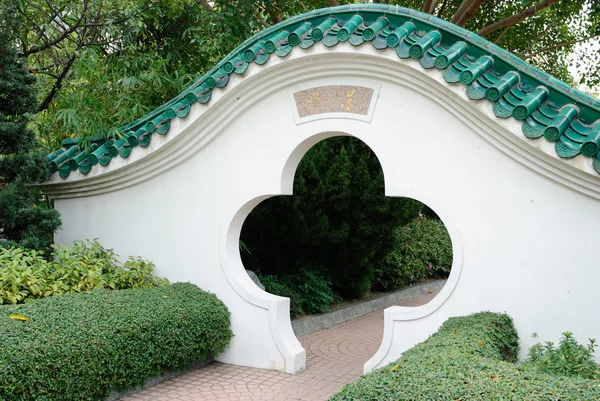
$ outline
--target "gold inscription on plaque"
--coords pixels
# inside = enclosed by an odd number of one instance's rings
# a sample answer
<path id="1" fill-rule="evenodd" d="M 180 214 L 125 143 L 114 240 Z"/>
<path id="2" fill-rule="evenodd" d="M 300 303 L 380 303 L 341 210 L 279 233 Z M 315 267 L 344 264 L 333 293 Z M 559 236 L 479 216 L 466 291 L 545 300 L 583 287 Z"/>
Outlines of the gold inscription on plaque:
<path id="1" fill-rule="evenodd" d="M 306 99 L 306 102 L 312 104 L 319 106 L 321 105 L 320 88 L 315 88 L 311 93 Z"/>
<path id="2" fill-rule="evenodd" d="M 317 87 L 294 93 L 294 98 L 297 108 L 299 117 L 301 118 L 319 114 L 330 113 L 352 113 L 366 116 L 368 114 L 373 95 L 374 89 L 360 86 L 340 85 L 331 85 L 327 86 Z"/>
<path id="3" fill-rule="evenodd" d="M 356 88 L 352 88 L 346 92 L 346 98 L 347 96 L 346 103 L 341 105 L 343 107 L 345 111 L 351 112 L 352 110 L 352 101 L 353 101 L 352 97 L 356 91 Z"/>

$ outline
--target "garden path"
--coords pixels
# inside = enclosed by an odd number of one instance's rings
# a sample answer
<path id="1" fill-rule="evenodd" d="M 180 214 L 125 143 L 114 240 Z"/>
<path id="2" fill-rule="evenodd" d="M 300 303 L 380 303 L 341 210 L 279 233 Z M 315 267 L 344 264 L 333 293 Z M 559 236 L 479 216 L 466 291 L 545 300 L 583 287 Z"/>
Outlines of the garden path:
<path id="1" fill-rule="evenodd" d="M 215 362 L 121 399 L 123 401 L 300 401 L 315 401 L 326 400 L 341 389 L 345 384 L 356 380 L 362 373 L 364 363 L 378 350 L 383 334 L 383 308 L 360 317 L 299 338 L 307 353 L 307 370 L 297 375 L 290 375 L 280 372 L 231 365 Z M 405 306 L 418 306 L 426 303 L 434 297 L 435 293 L 405 299 L 395 304 Z"/>

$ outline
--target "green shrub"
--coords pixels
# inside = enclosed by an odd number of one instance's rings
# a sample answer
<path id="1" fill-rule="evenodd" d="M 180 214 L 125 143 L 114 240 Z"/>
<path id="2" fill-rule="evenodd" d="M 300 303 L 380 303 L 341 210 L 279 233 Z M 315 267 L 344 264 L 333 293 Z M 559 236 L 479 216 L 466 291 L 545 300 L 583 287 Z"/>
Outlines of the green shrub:
<path id="1" fill-rule="evenodd" d="M 309 268 L 293 275 L 290 275 L 281 279 L 276 276 L 270 275 L 264 276 L 260 275 L 259 279 L 264 286 L 266 291 L 273 294 L 290 298 L 290 313 L 293 318 L 299 315 L 306 314 L 314 314 L 327 312 L 333 302 L 340 300 L 340 297 L 334 293 L 331 282 L 325 279 L 318 271 Z"/>
<path id="2" fill-rule="evenodd" d="M 547 342 L 543 345 L 539 342 L 530 348 L 527 363 L 529 364 L 540 372 L 568 376 L 577 376 L 596 380 L 600 379 L 600 366 L 594 361 L 593 356 L 597 345 L 595 339 L 590 339 L 588 345 L 583 345 L 578 343 L 571 332 L 564 332 L 561 338 L 557 349 L 552 342 Z M 537 334 L 534 334 L 533 338 L 537 338 Z"/>
<path id="3" fill-rule="evenodd" d="M 272 294 L 290 298 L 292 307 L 294 303 L 293 301 L 296 297 L 296 293 L 294 289 L 286 283 L 282 282 L 280 278 L 274 275 L 263 275 L 259 273 L 257 275 L 261 284 L 265 287 L 265 291 Z"/>
<path id="4" fill-rule="evenodd" d="M 227 308 L 213 294 L 209 294 L 190 284 L 178 283 L 173 285 L 143 289 L 133 289 L 117 291 L 98 290 L 77 294 L 51 297 L 20 305 L 0 305 L 0 398 L 4 401 L 48 401 L 103 400 L 114 389 L 123 390 L 142 383 L 166 369 L 179 369 L 222 352 L 228 344 L 232 336 Z M 13 320 L 8 317 L 15 313 L 27 317 L 28 321 Z"/>
<path id="5" fill-rule="evenodd" d="M 112 250 L 104 248 L 96 241 L 75 241 L 72 246 L 64 247 L 53 246 L 52 261 L 47 261 L 39 251 L 0 247 L 0 303 L 20 303 L 31 300 L 55 295 L 68 294 L 100 288 L 113 289 L 146 288 L 169 283 L 166 279 L 156 278 L 152 274 L 155 265 L 140 258 L 130 257 L 125 263 L 121 264 Z"/>
<path id="6" fill-rule="evenodd" d="M 341 298 L 334 293 L 332 287 L 332 283 L 326 279 L 320 274 L 313 270 L 307 269 L 294 276 L 294 286 L 296 290 L 296 305 L 298 305 L 299 313 L 312 314 L 327 312 L 334 301 Z"/>
<path id="7" fill-rule="evenodd" d="M 452 265 L 453 256 L 451 239 L 445 226 L 440 220 L 420 216 L 407 225 L 396 230 L 393 237 L 393 248 L 380 263 L 376 265 L 373 285 L 376 290 L 390 290 L 403 287 L 423 280 L 427 278 L 444 278 L 449 275 Z"/>
<path id="8" fill-rule="evenodd" d="M 389 400 L 400 401 L 428 400 L 443 401 L 546 401 L 565 400 L 580 401 L 584 400 L 595 401 L 600 399 L 600 387 L 598 381 L 575 377 L 553 376 L 538 372 L 527 365 L 514 364 L 518 351 L 518 337 L 511 320 L 507 315 L 485 312 L 464 317 L 452 318 L 445 322 L 437 333 L 424 342 L 405 352 L 402 357 L 390 365 L 362 377 L 357 381 L 348 385 L 339 393 L 332 397 L 331 401 Z"/>

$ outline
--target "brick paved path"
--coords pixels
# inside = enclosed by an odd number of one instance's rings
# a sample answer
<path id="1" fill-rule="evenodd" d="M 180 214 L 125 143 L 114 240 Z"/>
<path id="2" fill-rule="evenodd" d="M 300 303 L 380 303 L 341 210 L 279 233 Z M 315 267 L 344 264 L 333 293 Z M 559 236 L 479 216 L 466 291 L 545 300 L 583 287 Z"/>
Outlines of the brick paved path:
<path id="1" fill-rule="evenodd" d="M 341 389 L 343 385 L 357 379 L 362 373 L 364 363 L 378 350 L 383 334 L 383 309 L 349 321 L 299 338 L 307 353 L 307 370 L 297 375 L 290 375 L 279 372 L 243 367 L 215 362 L 176 378 L 161 383 L 122 399 L 124 401 L 150 400 L 155 401 L 268 401 L 313 401 L 326 400 Z M 395 305 L 416 306 L 426 303 L 436 295 L 434 294 L 409 298 Z"/>

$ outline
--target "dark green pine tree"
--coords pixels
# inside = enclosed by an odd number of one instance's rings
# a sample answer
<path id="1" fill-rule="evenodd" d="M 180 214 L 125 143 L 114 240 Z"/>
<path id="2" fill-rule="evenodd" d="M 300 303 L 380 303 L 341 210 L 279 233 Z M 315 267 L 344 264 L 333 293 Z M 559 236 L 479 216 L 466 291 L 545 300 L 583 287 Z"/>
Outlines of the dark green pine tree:
<path id="1" fill-rule="evenodd" d="M 39 191 L 31 187 L 30 184 L 41 183 L 49 177 L 49 171 L 33 131 L 27 127 L 29 116 L 37 111 L 38 105 L 33 84 L 35 79 L 19 59 L 11 41 L 7 14 L 0 15 L 0 197 L 0 246 L 14 245 L 28 248 L 44 250 L 48 249 L 54 232 L 61 224 L 59 213 L 45 204 Z"/>
<path id="2" fill-rule="evenodd" d="M 267 274 L 282 277 L 302 277 L 306 271 L 311 271 L 331 281 L 336 292 L 345 297 L 361 295 L 370 289 L 371 282 L 376 264 L 385 257 L 391 247 L 394 230 L 416 216 L 421 210 L 423 204 L 411 199 L 385 197 L 383 172 L 380 163 L 368 146 L 356 138 L 337 137 L 325 140 L 309 150 L 302 160 L 296 172 L 293 196 L 271 198 L 258 205 L 247 218 L 242 229 L 241 240 L 250 248 L 250 253 L 243 254 L 245 267 Z"/>

